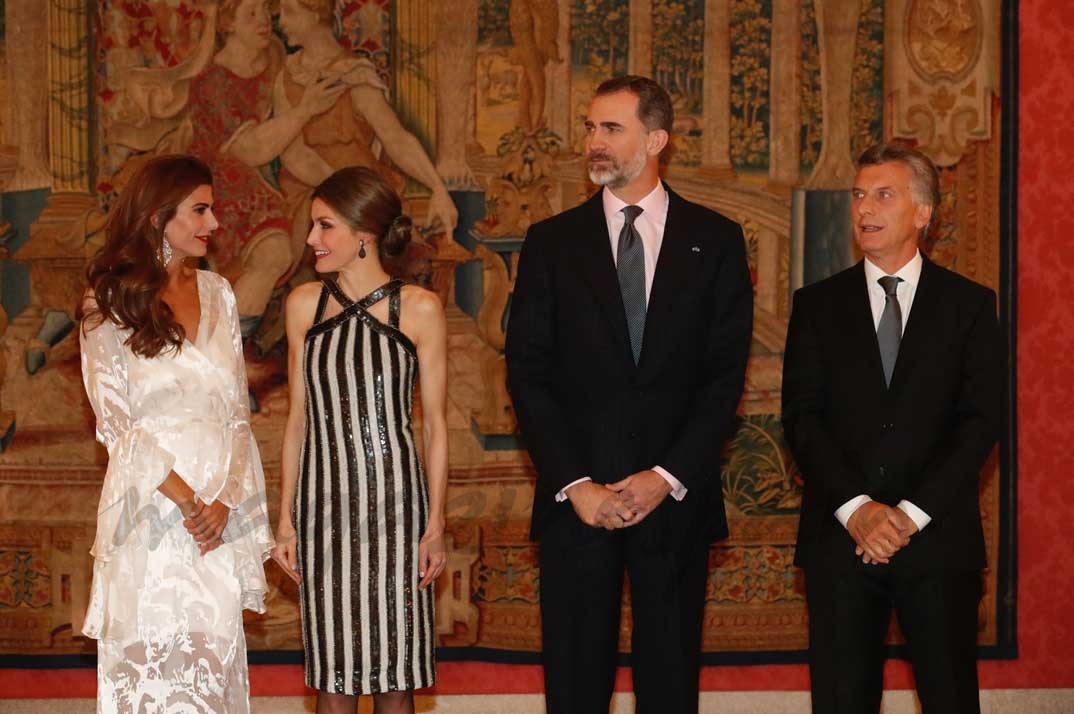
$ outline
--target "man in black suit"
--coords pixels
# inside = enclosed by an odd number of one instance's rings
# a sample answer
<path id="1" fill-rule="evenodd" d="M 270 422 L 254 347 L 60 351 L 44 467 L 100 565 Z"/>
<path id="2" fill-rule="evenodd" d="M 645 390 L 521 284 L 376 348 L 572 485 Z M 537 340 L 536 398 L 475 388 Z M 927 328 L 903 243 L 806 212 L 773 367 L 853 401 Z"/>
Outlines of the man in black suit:
<path id="1" fill-rule="evenodd" d="M 632 646 L 634 690 L 640 714 L 697 712 L 700 642 L 709 542 L 728 536 L 719 476 L 721 447 L 732 433 L 743 384 L 752 326 L 752 289 L 740 226 L 723 216 L 682 199 L 659 180 L 660 158 L 668 143 L 673 114 L 668 94 L 651 79 L 627 75 L 600 84 L 586 116 L 588 177 L 604 188 L 583 204 L 531 227 L 523 246 L 512 304 L 506 349 L 510 388 L 521 429 L 537 471 L 531 536 L 540 542 L 542 635 L 547 708 L 550 714 L 607 712 L 615 678 L 623 572 L 629 574 L 633 621 Z"/>
<path id="2" fill-rule="evenodd" d="M 880 711 L 886 633 L 893 608 L 906 639 L 924 714 L 979 713 L 976 661 L 977 616 L 985 554 L 978 498 L 979 474 L 1000 432 L 1005 349 L 997 321 L 995 292 L 932 263 L 919 252 L 918 243 L 939 205 L 939 175 L 927 156 L 897 144 L 873 146 L 860 157 L 852 194 L 851 217 L 855 239 L 865 258 L 855 266 L 796 292 L 786 345 L 783 381 L 783 420 L 788 440 L 805 480 L 795 564 L 805 569 L 813 711 L 822 714 L 862 714 Z"/>

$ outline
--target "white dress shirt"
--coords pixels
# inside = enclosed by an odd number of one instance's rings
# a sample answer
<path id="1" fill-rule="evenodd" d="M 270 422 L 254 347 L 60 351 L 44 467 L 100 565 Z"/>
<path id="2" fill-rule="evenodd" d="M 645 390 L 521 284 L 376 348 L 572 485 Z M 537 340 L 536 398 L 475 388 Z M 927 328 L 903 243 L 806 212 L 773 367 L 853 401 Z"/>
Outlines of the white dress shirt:
<path id="1" fill-rule="evenodd" d="M 914 257 L 893 275 L 901 279 L 896 288 L 896 295 L 902 314 L 902 328 L 903 332 L 908 321 L 913 301 L 920 278 L 923 262 L 922 255 L 918 251 Z M 874 329 L 878 328 L 886 302 L 886 293 L 877 281 L 886 274 L 866 257 L 864 261 L 864 271 L 874 325 Z M 904 499 L 898 503 L 897 507 L 913 520 L 919 531 L 924 529 L 932 519 L 929 515 L 912 503 Z M 868 495 L 863 494 L 851 499 L 836 510 L 835 515 L 844 528 L 853 513 L 862 505 L 872 500 Z"/>
<path id="2" fill-rule="evenodd" d="M 644 210 L 634 221 L 634 225 L 642 240 L 644 256 L 645 292 L 647 307 L 662 242 L 668 209 L 668 194 L 659 180 L 653 190 L 635 204 Z M 626 219 L 622 209 L 628 205 L 606 188 L 601 193 L 613 260 L 617 265 L 618 255 L 618 239 Z M 687 488 L 662 466 L 655 466 L 651 469 L 662 476 L 672 488 L 671 495 L 675 500 L 681 501 L 686 495 Z M 555 495 L 556 502 L 567 500 L 566 490 L 577 483 L 590 480 L 590 477 L 582 477 L 570 483 Z"/>

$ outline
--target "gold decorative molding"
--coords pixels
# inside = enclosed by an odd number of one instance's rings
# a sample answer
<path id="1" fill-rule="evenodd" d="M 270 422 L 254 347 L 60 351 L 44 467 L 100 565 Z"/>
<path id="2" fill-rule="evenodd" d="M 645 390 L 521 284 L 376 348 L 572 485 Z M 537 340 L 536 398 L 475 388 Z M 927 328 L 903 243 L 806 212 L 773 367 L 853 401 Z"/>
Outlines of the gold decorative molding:
<path id="1" fill-rule="evenodd" d="M 891 106 L 891 132 L 893 137 L 913 139 L 940 166 L 953 166 L 967 152 L 970 142 L 986 140 L 991 137 L 992 98 L 999 95 L 1000 42 L 997 32 L 1000 0 L 888 0 L 885 10 L 888 21 L 885 46 L 886 83 Z"/>

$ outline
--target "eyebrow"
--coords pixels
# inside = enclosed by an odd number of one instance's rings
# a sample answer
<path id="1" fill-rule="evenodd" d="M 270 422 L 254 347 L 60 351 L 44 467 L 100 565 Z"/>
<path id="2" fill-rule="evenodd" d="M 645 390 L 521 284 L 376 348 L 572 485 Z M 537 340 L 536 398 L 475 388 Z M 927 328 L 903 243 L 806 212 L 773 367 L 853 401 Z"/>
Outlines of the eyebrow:
<path id="1" fill-rule="evenodd" d="M 617 122 L 610 121 L 599 122 L 599 126 L 607 129 L 616 128 L 623 128 L 623 125 Z M 587 119 L 584 124 L 587 127 L 594 127 L 598 125 L 591 120 Z"/>

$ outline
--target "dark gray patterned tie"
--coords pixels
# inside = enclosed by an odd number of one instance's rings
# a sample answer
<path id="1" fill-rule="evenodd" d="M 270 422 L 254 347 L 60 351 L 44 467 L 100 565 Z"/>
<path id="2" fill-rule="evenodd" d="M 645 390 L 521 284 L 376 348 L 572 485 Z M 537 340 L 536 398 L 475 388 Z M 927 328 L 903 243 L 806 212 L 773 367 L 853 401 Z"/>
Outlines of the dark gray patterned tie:
<path id="1" fill-rule="evenodd" d="M 891 378 L 898 354 L 903 325 L 901 309 L 897 297 L 897 286 L 903 279 L 893 276 L 883 276 L 877 280 L 885 293 L 885 304 L 877 330 L 877 337 L 882 361 L 886 384 L 890 385 Z"/>
<path id="2" fill-rule="evenodd" d="M 644 211 L 640 206 L 629 205 L 621 209 L 626 219 L 618 238 L 617 257 L 617 271 L 635 365 L 640 360 L 646 316 L 645 274 L 645 262 L 642 240 L 634 224 L 635 219 Z"/>

